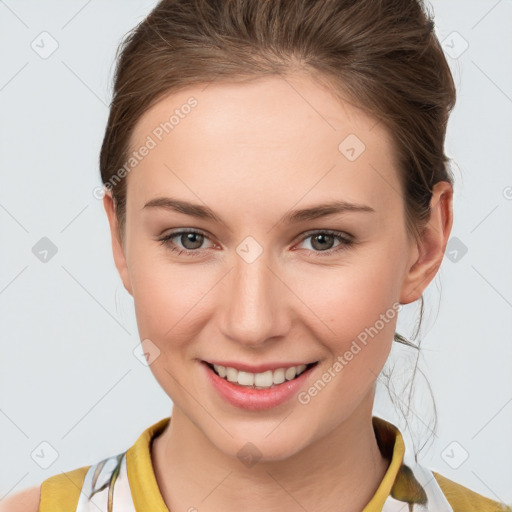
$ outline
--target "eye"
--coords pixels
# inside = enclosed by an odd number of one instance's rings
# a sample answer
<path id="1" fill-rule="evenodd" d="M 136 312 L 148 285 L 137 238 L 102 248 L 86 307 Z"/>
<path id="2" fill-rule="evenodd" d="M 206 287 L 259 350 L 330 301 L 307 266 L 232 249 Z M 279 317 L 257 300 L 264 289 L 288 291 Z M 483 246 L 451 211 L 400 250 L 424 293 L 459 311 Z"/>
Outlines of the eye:
<path id="1" fill-rule="evenodd" d="M 201 255 L 202 251 L 201 246 L 206 238 L 208 241 L 208 237 L 203 232 L 193 229 L 186 229 L 172 232 L 159 239 L 161 244 L 167 246 L 170 251 L 181 255 L 192 256 Z M 303 242 L 311 237 L 313 250 L 307 249 L 316 256 L 322 256 L 324 252 L 327 255 L 346 249 L 355 243 L 350 236 L 337 231 L 325 230 L 319 230 L 306 233 L 301 240 Z M 180 247 L 172 240 L 176 238 L 185 248 Z M 339 245 L 332 247 L 333 241 L 338 241 Z"/>
<path id="2" fill-rule="evenodd" d="M 205 234 L 199 231 L 192 229 L 186 229 L 188 230 L 183 230 L 172 232 L 165 236 L 159 239 L 162 245 L 166 245 L 171 252 L 175 252 L 179 255 L 184 254 L 188 256 L 193 256 L 198 255 L 202 252 L 197 250 L 207 238 Z M 178 237 L 179 242 L 184 245 L 184 249 L 180 248 L 171 240 Z"/>
<path id="3" fill-rule="evenodd" d="M 308 249 L 309 251 L 314 253 L 314 257 L 323 255 L 321 253 L 331 254 L 348 248 L 355 243 L 351 237 L 340 232 L 328 230 L 316 230 L 318 231 L 309 232 L 305 234 L 302 239 L 303 242 L 308 239 L 312 239 L 310 243 L 313 248 L 312 251 Z M 338 245 L 332 248 L 332 243 L 335 241 L 339 241 Z"/>

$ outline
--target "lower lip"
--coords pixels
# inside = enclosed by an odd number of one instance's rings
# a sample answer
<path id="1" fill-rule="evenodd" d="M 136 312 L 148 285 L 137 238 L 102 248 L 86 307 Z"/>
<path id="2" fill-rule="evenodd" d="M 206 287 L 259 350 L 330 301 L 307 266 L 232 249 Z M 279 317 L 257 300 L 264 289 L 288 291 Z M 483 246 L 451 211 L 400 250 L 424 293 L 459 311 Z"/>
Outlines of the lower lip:
<path id="1" fill-rule="evenodd" d="M 268 389 L 257 389 L 243 386 L 232 383 L 216 374 L 206 363 L 202 362 L 209 380 L 220 395 L 228 402 L 234 406 L 248 410 L 257 411 L 269 409 L 277 406 L 287 401 L 298 392 L 313 370 L 314 366 L 307 369 L 296 378 L 282 383 Z"/>

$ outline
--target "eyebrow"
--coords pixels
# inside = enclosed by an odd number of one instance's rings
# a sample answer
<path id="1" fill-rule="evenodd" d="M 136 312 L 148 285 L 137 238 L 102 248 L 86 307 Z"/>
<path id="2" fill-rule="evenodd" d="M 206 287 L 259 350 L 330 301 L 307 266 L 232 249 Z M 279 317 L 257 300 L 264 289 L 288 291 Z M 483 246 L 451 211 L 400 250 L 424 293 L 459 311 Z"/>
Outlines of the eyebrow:
<path id="1" fill-rule="evenodd" d="M 303 209 L 294 210 L 284 215 L 280 222 L 290 224 L 312 220 L 331 215 L 350 212 L 376 212 L 373 208 L 366 205 L 351 203 L 344 201 L 333 201 L 328 203 L 316 205 Z M 212 210 L 206 206 L 195 204 L 189 202 L 168 197 L 157 197 L 147 202 L 143 208 L 160 208 L 184 214 L 201 219 L 213 221 L 226 226 L 226 222 Z"/>

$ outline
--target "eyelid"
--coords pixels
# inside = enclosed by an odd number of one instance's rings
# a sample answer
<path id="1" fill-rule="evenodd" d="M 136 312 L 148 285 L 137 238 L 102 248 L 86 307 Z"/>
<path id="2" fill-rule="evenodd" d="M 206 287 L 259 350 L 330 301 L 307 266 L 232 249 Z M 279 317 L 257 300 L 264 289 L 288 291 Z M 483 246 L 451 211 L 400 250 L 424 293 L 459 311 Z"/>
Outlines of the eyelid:
<path id="1" fill-rule="evenodd" d="M 157 239 L 163 245 L 170 241 L 170 239 L 175 237 L 179 235 L 191 233 L 198 234 L 211 241 L 211 237 L 208 233 L 198 229 L 194 228 L 178 228 L 172 231 L 167 234 L 162 236 Z M 205 249 L 190 250 L 177 248 L 183 252 L 198 253 Z"/>
<path id="2" fill-rule="evenodd" d="M 355 238 L 352 235 L 344 231 L 340 231 L 331 229 L 313 229 L 302 233 L 298 236 L 298 240 L 301 241 L 310 236 L 317 234 L 328 234 L 334 236 L 336 235 L 344 237 L 347 241 L 351 241 Z"/>

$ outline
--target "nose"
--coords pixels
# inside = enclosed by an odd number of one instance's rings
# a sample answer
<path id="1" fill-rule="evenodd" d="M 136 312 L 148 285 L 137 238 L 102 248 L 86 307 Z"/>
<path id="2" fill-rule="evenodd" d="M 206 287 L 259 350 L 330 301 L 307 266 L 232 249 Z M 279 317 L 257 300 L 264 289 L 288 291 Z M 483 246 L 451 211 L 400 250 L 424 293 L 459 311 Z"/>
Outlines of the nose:
<path id="1" fill-rule="evenodd" d="M 286 335 L 290 327 L 291 317 L 290 310 L 292 293 L 285 282 L 284 277 L 277 271 L 269 265 L 268 259 L 262 255 L 250 263 L 242 257 L 236 257 L 234 267 L 227 277 L 222 292 L 225 296 L 221 302 L 224 306 L 222 314 L 221 329 L 224 336 L 233 341 L 248 347 L 258 348 Z"/>

